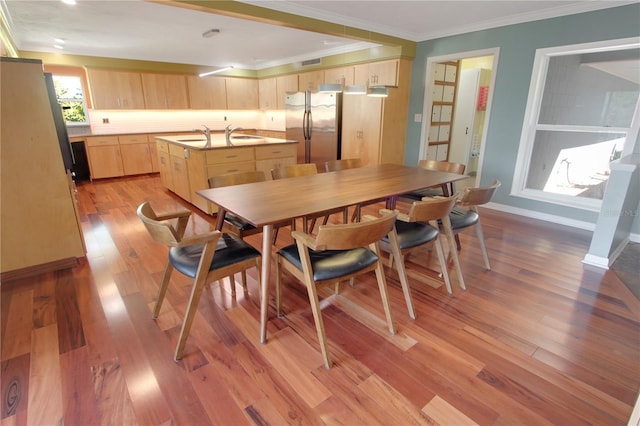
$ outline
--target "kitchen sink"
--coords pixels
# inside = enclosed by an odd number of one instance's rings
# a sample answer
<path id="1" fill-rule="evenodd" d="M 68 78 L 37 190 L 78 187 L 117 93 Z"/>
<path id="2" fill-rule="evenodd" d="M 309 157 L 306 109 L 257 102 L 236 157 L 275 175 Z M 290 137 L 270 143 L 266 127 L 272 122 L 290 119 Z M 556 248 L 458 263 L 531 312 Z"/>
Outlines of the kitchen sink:
<path id="1" fill-rule="evenodd" d="M 231 139 L 243 140 L 247 140 L 264 139 L 262 137 L 251 135 L 240 135 L 236 136 L 231 136 Z"/>

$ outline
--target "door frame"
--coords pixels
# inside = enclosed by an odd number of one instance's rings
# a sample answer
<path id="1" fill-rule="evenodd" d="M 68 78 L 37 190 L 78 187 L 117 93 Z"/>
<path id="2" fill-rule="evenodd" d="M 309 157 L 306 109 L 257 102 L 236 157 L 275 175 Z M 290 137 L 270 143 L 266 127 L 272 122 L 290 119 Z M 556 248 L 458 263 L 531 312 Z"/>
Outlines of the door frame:
<path id="1" fill-rule="evenodd" d="M 442 62 L 455 61 L 459 60 L 485 56 L 493 56 L 493 65 L 490 84 L 488 92 L 487 106 L 481 141 L 480 152 L 477 174 L 475 180 L 475 185 L 479 185 L 481 178 L 488 126 L 491 118 L 492 102 L 498 65 L 500 48 L 496 47 L 492 48 L 461 52 L 445 55 L 435 56 L 427 58 L 425 87 L 420 144 L 419 159 L 426 159 L 427 153 L 429 130 L 431 126 L 431 110 L 433 87 L 433 78 L 435 71 L 435 64 Z M 455 122 L 455 115 L 453 119 Z"/>

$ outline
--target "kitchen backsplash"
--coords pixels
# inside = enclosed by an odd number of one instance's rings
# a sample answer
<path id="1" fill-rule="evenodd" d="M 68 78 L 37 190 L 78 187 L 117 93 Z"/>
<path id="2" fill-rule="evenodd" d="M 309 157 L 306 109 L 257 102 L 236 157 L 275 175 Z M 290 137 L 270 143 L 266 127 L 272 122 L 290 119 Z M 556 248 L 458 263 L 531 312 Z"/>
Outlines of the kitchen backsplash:
<path id="1" fill-rule="evenodd" d="M 146 133 L 172 131 L 188 131 L 198 128 L 202 128 L 203 124 L 214 130 L 222 130 L 227 126 L 280 131 L 285 131 L 285 112 L 280 110 L 274 111 L 261 111 L 255 110 L 249 111 L 191 110 L 142 111 L 134 110 L 89 110 L 90 127 L 69 128 L 69 135 L 86 133 L 97 134 Z"/>

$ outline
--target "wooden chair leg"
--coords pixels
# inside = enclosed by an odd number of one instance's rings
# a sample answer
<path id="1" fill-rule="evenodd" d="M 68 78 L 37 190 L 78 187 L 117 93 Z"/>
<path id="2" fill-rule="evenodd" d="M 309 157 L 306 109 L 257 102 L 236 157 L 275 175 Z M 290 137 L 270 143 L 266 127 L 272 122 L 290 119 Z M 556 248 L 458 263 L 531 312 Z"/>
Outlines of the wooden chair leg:
<path id="1" fill-rule="evenodd" d="M 191 295 L 187 307 L 187 309 L 180 334 L 179 339 L 175 352 L 174 359 L 177 361 L 182 359 L 183 351 L 196 313 L 198 305 L 206 280 L 206 272 L 205 274 L 197 275 L 193 285 Z"/>
<path id="2" fill-rule="evenodd" d="M 379 260 L 378 262 L 375 271 L 383 305 L 387 322 L 388 323 L 389 331 L 392 335 L 396 334 L 395 326 L 392 318 L 390 305 L 386 282 L 385 276 L 382 264 Z"/>
<path id="3" fill-rule="evenodd" d="M 491 271 L 491 268 L 485 243 L 482 228 L 480 223 L 480 219 L 475 225 L 477 238 L 478 238 L 486 269 Z"/>
<path id="4" fill-rule="evenodd" d="M 165 297 L 168 287 L 170 280 L 170 278 L 174 268 L 168 260 L 167 262 L 160 286 L 158 291 L 156 303 L 154 307 L 152 318 L 155 319 L 157 318 L 160 312 L 161 306 Z"/>
<path id="5" fill-rule="evenodd" d="M 232 297 L 235 297 L 236 295 L 235 284 L 235 280 L 233 275 L 231 275 L 227 278 L 229 278 L 230 289 Z"/>
<path id="6" fill-rule="evenodd" d="M 282 279 L 281 274 L 281 269 L 280 256 L 276 254 L 275 267 L 276 283 L 275 287 L 276 305 L 276 311 L 277 317 L 281 317 L 281 283 Z"/>
<path id="7" fill-rule="evenodd" d="M 447 264 L 446 260 L 444 256 L 444 252 L 440 238 L 440 236 L 438 236 L 435 241 L 436 251 L 437 255 L 440 265 L 445 284 L 448 294 L 452 294 L 452 289 L 450 279 L 448 272 Z"/>
<path id="8" fill-rule="evenodd" d="M 455 236 L 455 242 L 456 248 L 459 252 L 461 249 L 461 245 L 460 241 L 459 234 L 456 233 Z"/>
<path id="9" fill-rule="evenodd" d="M 330 370 L 331 364 L 323 321 L 316 287 L 314 283 L 307 283 L 308 294 L 313 315 L 321 351 L 325 368 Z"/>

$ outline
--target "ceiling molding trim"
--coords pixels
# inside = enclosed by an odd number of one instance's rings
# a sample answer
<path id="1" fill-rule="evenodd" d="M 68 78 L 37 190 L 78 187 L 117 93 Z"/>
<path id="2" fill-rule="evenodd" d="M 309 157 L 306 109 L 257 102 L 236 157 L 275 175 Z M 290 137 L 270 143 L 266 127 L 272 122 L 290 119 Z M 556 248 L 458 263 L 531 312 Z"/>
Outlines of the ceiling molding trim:
<path id="1" fill-rule="evenodd" d="M 422 33 L 411 39 L 420 41 L 424 41 L 478 31 L 541 20 L 554 18 L 605 9 L 637 3 L 639 0 L 627 0 L 621 1 L 610 0 L 606 1 L 586 1 L 565 6 L 547 9 L 535 12 L 517 14 L 508 17 L 480 22 L 474 24 L 457 27 L 450 31 L 432 32 Z"/>
<path id="2" fill-rule="evenodd" d="M 404 57 L 415 58 L 417 45 L 414 41 L 385 34 L 370 31 L 300 15 L 275 10 L 237 1 L 193 0 L 144 0 L 151 2 L 180 7 L 242 19 L 246 19 L 268 24 L 309 31 L 373 43 L 391 46 L 400 46 Z"/>

